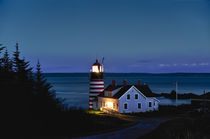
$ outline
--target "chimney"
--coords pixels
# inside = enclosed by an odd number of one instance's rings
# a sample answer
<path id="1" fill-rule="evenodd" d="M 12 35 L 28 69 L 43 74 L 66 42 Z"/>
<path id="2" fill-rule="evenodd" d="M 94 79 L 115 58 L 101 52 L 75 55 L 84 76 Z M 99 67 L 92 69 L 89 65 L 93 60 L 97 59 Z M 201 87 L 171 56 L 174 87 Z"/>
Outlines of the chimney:
<path id="1" fill-rule="evenodd" d="M 125 79 L 123 82 L 124 86 L 128 85 L 127 84 L 127 81 Z"/>
<path id="2" fill-rule="evenodd" d="M 112 81 L 112 86 L 115 86 L 115 80 Z"/>
<path id="3" fill-rule="evenodd" d="M 138 86 L 140 86 L 140 80 L 138 80 Z"/>

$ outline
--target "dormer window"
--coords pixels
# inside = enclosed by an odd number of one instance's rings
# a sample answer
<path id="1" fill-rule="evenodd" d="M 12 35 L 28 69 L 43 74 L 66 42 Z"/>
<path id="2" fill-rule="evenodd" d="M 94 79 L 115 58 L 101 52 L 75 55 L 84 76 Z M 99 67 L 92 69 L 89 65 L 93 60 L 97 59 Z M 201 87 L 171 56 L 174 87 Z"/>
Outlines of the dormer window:
<path id="1" fill-rule="evenodd" d="M 135 94 L 135 99 L 138 99 L 138 94 Z"/>
<path id="2" fill-rule="evenodd" d="M 128 100 L 130 100 L 130 94 L 128 94 L 127 97 Z"/>

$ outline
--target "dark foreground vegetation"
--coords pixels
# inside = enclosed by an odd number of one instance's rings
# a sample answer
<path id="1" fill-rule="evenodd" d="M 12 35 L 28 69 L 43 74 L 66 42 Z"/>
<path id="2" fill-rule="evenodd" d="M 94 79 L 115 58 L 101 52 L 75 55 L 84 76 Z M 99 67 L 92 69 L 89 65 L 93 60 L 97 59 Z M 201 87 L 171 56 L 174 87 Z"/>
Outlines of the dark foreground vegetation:
<path id="1" fill-rule="evenodd" d="M 69 109 L 63 105 L 61 100 L 55 98 L 55 91 L 51 89 L 51 86 L 42 75 L 39 61 L 37 62 L 36 73 L 34 74 L 31 67 L 30 68 L 30 63 L 23 58 L 20 57 L 20 53 L 19 48 L 17 43 L 16 45 L 16 49 L 11 58 L 7 51 L 6 47 L 0 46 L 0 89 L 2 106 L 1 113 L 2 116 L 1 121 L 2 131 L 2 135 L 10 136 L 14 136 L 17 138 L 25 136 L 27 138 L 31 138 L 31 136 L 66 136 L 68 137 L 85 135 L 96 132 L 109 129 L 117 128 L 124 125 L 129 123 L 129 121 L 106 115 L 102 115 L 90 114 L 83 110 L 73 109 Z"/>
<path id="2" fill-rule="evenodd" d="M 209 139 L 210 137 L 210 115 L 208 114 L 204 114 L 200 112 L 195 112 L 197 113 L 190 113 L 192 114 L 185 117 L 181 117 L 170 120 L 161 124 L 160 125 L 159 127 L 150 133 L 144 136 L 138 138 L 143 139 L 152 139 L 156 138 L 165 139 Z"/>
<path id="3" fill-rule="evenodd" d="M 199 112 L 197 111 L 198 107 L 197 105 L 193 106 L 194 105 L 182 105 L 177 107 L 175 106 L 160 106 L 160 108 L 159 112 L 153 112 L 143 113 L 133 114 L 133 115 L 141 117 L 169 117 L 171 120 L 168 121 L 160 124 L 160 126 L 149 134 L 143 136 L 139 136 L 139 139 L 152 139 L 156 138 L 165 139 L 209 139 L 210 137 L 210 113 L 207 111 L 203 111 Z"/>

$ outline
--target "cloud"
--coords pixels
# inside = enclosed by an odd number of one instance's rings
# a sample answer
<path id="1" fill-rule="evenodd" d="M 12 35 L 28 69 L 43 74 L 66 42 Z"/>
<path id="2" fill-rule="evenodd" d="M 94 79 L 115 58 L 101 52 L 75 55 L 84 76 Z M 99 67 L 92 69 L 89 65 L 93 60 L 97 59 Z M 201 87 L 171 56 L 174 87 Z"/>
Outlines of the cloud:
<path id="1" fill-rule="evenodd" d="M 172 65 L 168 64 L 159 64 L 160 67 L 170 67 Z"/>
<path id="2" fill-rule="evenodd" d="M 187 63 L 183 64 L 181 65 L 183 66 L 189 66 L 189 64 L 185 64 Z"/>
<path id="3" fill-rule="evenodd" d="M 203 62 L 198 65 L 203 66 L 208 66 L 210 64 L 208 62 L 206 63 Z"/>
<path id="4" fill-rule="evenodd" d="M 210 64 L 207 62 L 203 62 L 199 63 L 190 63 L 176 64 L 178 63 L 170 64 L 157 64 L 161 67 L 175 67 L 179 66 L 190 67 L 203 66 L 207 66 Z"/>
<path id="5" fill-rule="evenodd" d="M 197 64 L 196 63 L 192 63 L 192 64 L 189 65 L 191 66 L 197 66 Z"/>

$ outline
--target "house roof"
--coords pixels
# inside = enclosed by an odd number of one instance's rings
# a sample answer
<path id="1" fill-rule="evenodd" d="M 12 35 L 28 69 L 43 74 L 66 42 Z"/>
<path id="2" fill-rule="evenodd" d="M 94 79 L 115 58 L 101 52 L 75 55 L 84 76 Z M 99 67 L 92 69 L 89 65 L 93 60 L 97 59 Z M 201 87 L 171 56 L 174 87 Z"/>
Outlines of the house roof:
<path id="1" fill-rule="evenodd" d="M 155 97 L 155 95 L 151 90 L 148 85 L 125 85 L 127 86 L 122 85 L 114 86 L 110 85 L 103 91 L 112 91 L 121 87 L 121 88 L 112 98 L 118 99 L 125 93 L 133 86 L 134 86 L 143 94 L 147 97 Z M 104 92 L 99 95 L 99 96 L 103 97 L 104 96 Z"/>
<path id="2" fill-rule="evenodd" d="M 108 91 L 112 91 L 121 87 L 122 87 L 122 85 L 118 85 L 112 86 L 114 85 L 110 85 L 104 90 Z"/>

